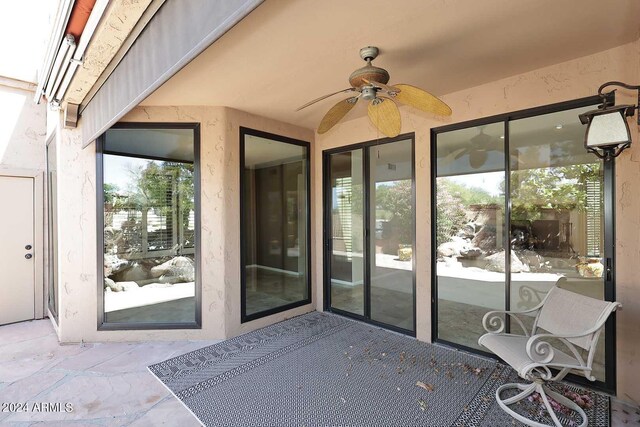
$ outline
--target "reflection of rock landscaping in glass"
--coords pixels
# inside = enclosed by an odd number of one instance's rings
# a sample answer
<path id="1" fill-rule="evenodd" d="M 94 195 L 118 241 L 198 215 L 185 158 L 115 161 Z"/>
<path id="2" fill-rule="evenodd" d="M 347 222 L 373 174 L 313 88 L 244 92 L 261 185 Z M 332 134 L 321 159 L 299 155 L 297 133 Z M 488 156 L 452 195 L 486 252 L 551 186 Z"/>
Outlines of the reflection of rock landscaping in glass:
<path id="1" fill-rule="evenodd" d="M 579 263 L 575 265 L 578 273 L 581 277 L 588 278 L 602 278 L 604 271 L 604 267 L 600 260 L 596 258 L 591 258 L 587 259 L 581 259 Z"/>
<path id="2" fill-rule="evenodd" d="M 580 276 L 598 277 L 598 268 L 594 265 L 585 269 L 579 264 L 597 264 L 599 259 L 588 261 L 579 257 L 588 254 L 600 255 L 602 242 L 599 233 L 601 211 L 600 164 L 591 164 L 574 164 L 558 167 L 526 168 L 511 171 L 510 199 L 512 204 L 509 237 L 513 250 L 511 271 L 547 271 L 560 269 L 585 271 Z M 475 186 L 471 177 L 462 183 L 460 178 L 439 178 L 437 189 L 437 240 L 439 257 L 454 256 L 465 259 L 481 259 L 494 256 L 504 244 L 504 195 L 494 196 L 488 190 Z M 497 259 L 505 257 L 496 256 L 487 262 L 491 271 L 505 271 Z M 499 194 L 504 193 L 504 177 L 498 182 Z M 483 174 L 478 174 L 476 180 L 481 181 Z"/>
<path id="3" fill-rule="evenodd" d="M 116 255 L 105 256 L 105 290 L 109 290 L 115 292 L 130 290 L 134 285 L 125 286 L 125 284 L 135 284 L 135 287 L 145 286 L 154 283 L 170 284 L 188 282 L 193 282 L 195 278 L 195 271 L 193 259 L 183 256 L 179 256 L 171 258 L 167 261 L 158 265 L 154 264 L 165 258 L 158 258 L 142 261 L 128 261 L 120 259 Z"/>
<path id="4" fill-rule="evenodd" d="M 187 310 L 192 310 L 193 300 L 195 293 L 195 267 L 192 257 L 182 256 L 154 258 L 133 261 L 120 259 L 115 255 L 105 255 L 105 310 L 109 321 L 115 321 L 113 317 L 118 316 L 122 322 L 122 312 L 118 314 L 113 312 L 121 310 L 129 310 L 129 316 L 142 312 L 128 309 L 183 299 L 190 299 L 183 302 L 188 305 Z M 172 316 L 168 313 L 152 315 L 147 309 L 147 314 L 144 320 L 149 321 L 160 320 L 157 316 Z M 180 320 L 178 316 L 174 321 L 190 321 L 191 317 L 185 320 Z"/>
<path id="5" fill-rule="evenodd" d="M 412 245 L 401 245 L 403 244 L 399 245 L 398 254 L 398 260 L 401 261 L 411 261 L 412 257 Z"/>
<path id="6" fill-rule="evenodd" d="M 181 305 L 186 305 L 185 309 L 187 318 L 183 319 L 170 313 L 162 313 L 158 308 L 157 313 L 152 313 L 147 308 L 145 318 L 138 321 L 168 321 L 167 318 L 173 317 L 173 321 L 191 321 L 195 292 L 195 267 L 192 257 L 183 256 L 154 258 L 143 260 L 129 261 L 121 259 L 114 255 L 106 255 L 105 260 L 105 310 L 109 321 L 115 321 L 116 316 L 121 322 L 133 316 L 140 317 L 142 311 L 139 307 L 164 303 L 184 299 L 183 304 L 176 303 L 172 306 Z"/>

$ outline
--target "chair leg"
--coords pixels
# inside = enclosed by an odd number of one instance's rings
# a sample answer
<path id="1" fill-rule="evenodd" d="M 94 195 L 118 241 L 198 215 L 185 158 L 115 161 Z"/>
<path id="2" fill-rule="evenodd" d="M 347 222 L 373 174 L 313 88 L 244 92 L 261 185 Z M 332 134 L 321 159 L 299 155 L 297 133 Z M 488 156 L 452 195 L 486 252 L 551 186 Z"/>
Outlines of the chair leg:
<path id="1" fill-rule="evenodd" d="M 517 388 L 523 391 L 522 392 L 510 398 L 501 401 L 506 405 L 510 405 L 526 398 L 530 395 L 535 391 L 536 383 L 529 384 L 508 384 L 501 386 L 498 390 L 497 397 L 501 391 L 507 388 Z"/>
<path id="2" fill-rule="evenodd" d="M 536 427 L 546 427 L 551 426 L 562 427 L 558 417 L 552 407 L 547 396 L 549 396 L 562 405 L 578 413 L 582 417 L 582 422 L 578 427 L 586 427 L 589 422 L 585 413 L 576 403 L 565 397 L 545 387 L 541 381 L 535 381 L 530 384 L 525 384 L 511 383 L 500 386 L 496 391 L 496 400 L 501 409 L 517 420 L 529 426 Z M 543 424 L 532 420 L 516 412 L 508 406 L 527 398 L 535 392 L 539 393 L 546 409 L 554 423 L 552 424 Z M 521 391 L 514 396 L 503 400 L 500 396 L 503 391 L 508 389 L 517 389 Z"/>
<path id="3" fill-rule="evenodd" d="M 545 390 L 547 395 L 551 397 L 555 400 L 560 404 L 578 413 L 581 417 L 583 421 L 578 427 L 586 427 L 588 423 L 588 419 L 586 414 L 582 408 L 577 404 L 571 400 L 564 396 L 558 393 L 553 391 L 546 387 L 543 387 L 543 390 Z"/>

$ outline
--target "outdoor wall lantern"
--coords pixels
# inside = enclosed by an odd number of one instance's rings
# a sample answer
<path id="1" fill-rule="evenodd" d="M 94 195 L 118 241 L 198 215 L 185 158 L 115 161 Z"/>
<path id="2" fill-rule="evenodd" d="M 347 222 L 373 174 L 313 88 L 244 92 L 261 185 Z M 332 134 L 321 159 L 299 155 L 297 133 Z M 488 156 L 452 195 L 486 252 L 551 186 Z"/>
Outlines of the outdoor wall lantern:
<path id="1" fill-rule="evenodd" d="M 603 104 L 598 107 L 598 109 L 589 111 L 579 115 L 580 122 L 587 125 L 584 143 L 587 151 L 593 153 L 600 158 L 608 161 L 618 156 L 622 151 L 630 146 L 632 141 L 629 127 L 626 118 L 633 116 L 635 111 L 638 107 L 637 105 L 620 105 L 616 106 L 607 98 L 607 94 L 603 94 L 603 88 L 610 86 L 619 86 L 627 89 L 638 90 L 638 104 L 640 104 L 640 86 L 634 86 L 615 81 L 611 81 L 600 86 L 598 90 L 598 94 L 603 100 Z M 640 113 L 638 119 L 638 125 L 640 125 Z"/>

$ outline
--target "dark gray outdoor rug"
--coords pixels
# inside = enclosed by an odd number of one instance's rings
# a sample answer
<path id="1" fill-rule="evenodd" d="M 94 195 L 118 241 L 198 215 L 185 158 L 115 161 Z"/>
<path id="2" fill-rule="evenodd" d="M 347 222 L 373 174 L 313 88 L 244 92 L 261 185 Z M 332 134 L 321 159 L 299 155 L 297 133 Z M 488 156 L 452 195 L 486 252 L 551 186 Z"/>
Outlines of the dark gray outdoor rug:
<path id="1" fill-rule="evenodd" d="M 451 426 L 505 426 L 518 425 L 496 405 L 494 395 L 498 386 L 508 381 L 516 381 L 513 371 L 499 363 L 462 352 L 424 343 L 414 339 L 332 314 L 313 312 L 150 366 L 150 370 L 204 425 L 211 426 Z M 587 413 L 593 426 L 609 426 L 609 398 L 595 393 L 588 393 L 594 403 Z M 533 411 L 525 404 L 522 411 Z M 533 414 L 542 420 L 545 414 Z"/>

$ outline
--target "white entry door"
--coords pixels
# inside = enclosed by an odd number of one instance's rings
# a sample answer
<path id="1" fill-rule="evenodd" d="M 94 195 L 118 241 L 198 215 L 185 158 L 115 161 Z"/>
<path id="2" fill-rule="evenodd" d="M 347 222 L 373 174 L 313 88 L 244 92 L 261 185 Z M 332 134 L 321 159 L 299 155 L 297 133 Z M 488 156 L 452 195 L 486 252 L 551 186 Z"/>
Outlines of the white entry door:
<path id="1" fill-rule="evenodd" d="M 41 248 L 34 248 L 34 178 L 0 176 L 0 309 L 0 325 L 26 320 L 35 319 L 35 249 Z"/>

